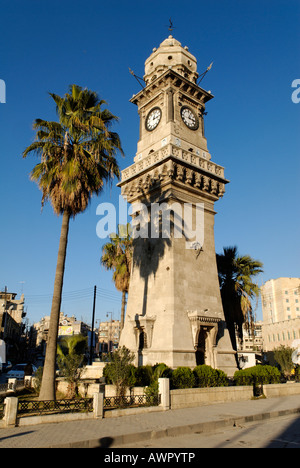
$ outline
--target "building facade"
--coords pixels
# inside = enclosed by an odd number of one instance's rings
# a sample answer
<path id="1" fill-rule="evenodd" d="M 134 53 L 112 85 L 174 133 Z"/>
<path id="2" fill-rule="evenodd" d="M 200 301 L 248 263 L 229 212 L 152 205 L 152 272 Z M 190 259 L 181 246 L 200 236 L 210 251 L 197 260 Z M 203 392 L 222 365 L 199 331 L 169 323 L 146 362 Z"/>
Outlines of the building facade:
<path id="1" fill-rule="evenodd" d="M 9 340 L 13 341 L 14 340 L 19 339 L 23 331 L 23 320 L 27 313 L 24 310 L 24 305 L 25 301 L 24 294 L 22 294 L 20 300 L 16 299 L 17 295 L 18 294 L 5 291 L 6 292 L 0 292 L 0 337 L 5 341 Z"/>
<path id="2" fill-rule="evenodd" d="M 121 322 L 118 320 L 110 320 L 112 321 L 100 322 L 99 325 L 98 335 L 99 337 L 99 344 L 98 349 L 100 353 L 110 352 L 117 348 L 119 344 L 121 329 Z"/>
<path id="3" fill-rule="evenodd" d="M 262 329 L 264 346 L 264 351 L 271 351 L 282 345 L 291 347 L 294 340 L 300 338 L 300 278 L 280 278 L 267 281 L 261 288 L 261 294 L 263 318 L 263 325 Z"/>
<path id="4" fill-rule="evenodd" d="M 258 320 L 254 325 L 254 330 L 248 330 L 244 323 L 243 328 L 243 341 L 239 340 L 239 338 L 237 335 L 236 338 L 238 347 L 237 351 L 239 363 L 239 367 L 242 369 L 254 366 L 262 362 L 263 344 L 262 330 L 263 322 Z"/>
<path id="5" fill-rule="evenodd" d="M 89 336 L 89 327 L 81 321 L 77 321 L 76 317 L 69 317 L 62 312 L 61 312 L 60 316 L 58 334 L 59 337 L 64 336 L 69 336 L 81 334 L 85 336 Z M 50 316 L 44 316 L 39 322 L 35 323 L 32 327 L 31 333 L 33 342 L 35 347 L 40 349 L 41 354 L 44 355 L 45 353 L 48 337 L 50 320 Z"/>

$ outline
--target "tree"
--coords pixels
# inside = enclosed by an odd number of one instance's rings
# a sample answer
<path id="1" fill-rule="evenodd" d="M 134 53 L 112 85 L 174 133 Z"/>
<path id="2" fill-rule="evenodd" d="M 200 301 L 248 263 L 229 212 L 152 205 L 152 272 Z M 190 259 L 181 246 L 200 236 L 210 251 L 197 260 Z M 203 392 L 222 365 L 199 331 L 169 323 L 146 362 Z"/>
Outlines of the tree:
<path id="1" fill-rule="evenodd" d="M 110 235 L 110 241 L 103 246 L 101 261 L 102 265 L 108 270 L 113 270 L 113 280 L 117 289 L 122 292 L 121 324 L 121 331 L 124 326 L 125 312 L 126 298 L 129 288 L 131 271 L 132 261 L 133 240 L 130 234 L 131 233 L 130 224 L 127 224 L 127 226 L 121 225 L 118 226 L 118 232 Z"/>
<path id="2" fill-rule="evenodd" d="M 23 153 L 23 157 L 27 157 L 30 153 L 34 153 L 41 157 L 41 161 L 34 168 L 31 173 L 31 179 L 37 183 L 42 193 L 42 207 L 46 201 L 50 200 L 55 213 L 62 216 L 62 224 L 54 286 L 48 338 L 40 399 L 55 400 L 55 371 L 57 340 L 63 283 L 70 219 L 75 217 L 86 209 L 93 195 L 99 195 L 103 190 L 105 182 L 111 181 L 114 176 L 119 177 L 119 169 L 116 158 L 118 152 L 123 153 L 119 136 L 110 130 L 111 124 L 118 120 L 108 109 L 101 110 L 106 101 L 100 100 L 96 93 L 72 84 L 64 97 L 49 93 L 56 105 L 59 122 L 48 121 L 37 119 L 32 127 L 36 130 L 36 141 L 29 146 Z"/>
<path id="3" fill-rule="evenodd" d="M 68 398 L 74 398 L 77 391 L 77 384 L 84 369 L 85 352 L 87 349 L 87 336 L 79 335 L 62 337 L 59 341 L 57 347 L 57 363 L 63 377 L 65 378 L 69 385 L 68 390 Z"/>
<path id="4" fill-rule="evenodd" d="M 243 324 L 245 323 L 249 330 L 254 329 L 254 313 L 252 304 L 252 300 L 259 297 L 259 288 L 257 284 L 253 282 L 253 278 L 263 271 L 263 265 L 260 261 L 252 259 L 249 255 L 239 256 L 236 246 L 232 247 L 227 247 L 223 249 L 223 254 L 217 254 L 217 264 L 222 301 L 225 317 L 234 349 L 237 350 L 237 346 L 235 334 L 237 328 L 239 339 L 243 340 Z"/>
<path id="5" fill-rule="evenodd" d="M 281 345 L 273 350 L 274 354 L 274 358 L 277 363 L 278 363 L 282 372 L 286 378 L 290 379 L 291 375 L 292 375 L 292 371 L 295 367 L 295 366 L 292 360 L 292 355 L 295 350 L 294 348 L 290 348 L 289 346 L 285 346 Z"/>
<path id="6" fill-rule="evenodd" d="M 111 382 L 116 386 L 116 396 L 121 397 L 125 396 L 126 390 L 129 385 L 129 380 L 131 376 L 132 367 L 131 365 L 134 359 L 134 354 L 128 349 L 124 346 L 123 346 L 110 354 L 110 360 L 111 362 L 106 365 L 103 371 L 103 375 Z"/>

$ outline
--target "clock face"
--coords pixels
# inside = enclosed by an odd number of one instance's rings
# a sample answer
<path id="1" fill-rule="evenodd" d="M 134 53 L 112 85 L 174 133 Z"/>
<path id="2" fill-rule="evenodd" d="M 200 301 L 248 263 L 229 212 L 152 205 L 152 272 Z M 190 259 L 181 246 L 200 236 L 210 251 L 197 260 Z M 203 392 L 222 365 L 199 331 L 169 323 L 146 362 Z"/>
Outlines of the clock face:
<path id="1" fill-rule="evenodd" d="M 181 116 L 183 121 L 187 127 L 193 130 L 197 130 L 199 126 L 199 122 L 198 118 L 194 112 L 188 107 L 183 106 L 181 109 Z"/>
<path id="2" fill-rule="evenodd" d="M 146 119 L 146 129 L 149 131 L 151 131 L 155 129 L 158 125 L 161 119 L 161 117 L 162 113 L 160 108 L 158 107 L 154 107 L 149 113 Z"/>

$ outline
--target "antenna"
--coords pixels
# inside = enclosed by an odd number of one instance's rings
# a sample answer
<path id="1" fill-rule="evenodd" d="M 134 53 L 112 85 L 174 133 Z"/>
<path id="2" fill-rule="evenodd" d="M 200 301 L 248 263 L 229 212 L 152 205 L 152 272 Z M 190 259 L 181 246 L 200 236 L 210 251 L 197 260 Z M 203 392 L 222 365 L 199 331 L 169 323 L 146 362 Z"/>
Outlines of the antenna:
<path id="1" fill-rule="evenodd" d="M 129 71 L 131 75 L 135 77 L 135 78 L 138 82 L 142 88 L 143 89 L 144 89 L 144 85 L 140 82 L 141 79 L 144 83 L 144 80 L 141 78 L 135 75 L 135 74 L 129 67 Z"/>
<path id="2" fill-rule="evenodd" d="M 212 68 L 213 62 L 212 62 L 206 70 L 205 72 L 204 72 L 200 75 L 199 76 L 200 79 L 197 84 L 199 84 L 203 79 L 210 69 Z"/>

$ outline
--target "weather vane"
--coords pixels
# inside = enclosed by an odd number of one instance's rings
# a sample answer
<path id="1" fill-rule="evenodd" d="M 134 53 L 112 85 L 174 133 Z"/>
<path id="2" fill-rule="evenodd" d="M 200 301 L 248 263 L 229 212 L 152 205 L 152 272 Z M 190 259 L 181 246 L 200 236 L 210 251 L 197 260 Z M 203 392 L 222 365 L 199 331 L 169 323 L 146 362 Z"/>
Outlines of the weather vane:
<path id="1" fill-rule="evenodd" d="M 175 28 L 173 27 L 173 23 L 170 17 L 169 21 L 169 25 L 168 29 L 170 32 L 171 34 Z"/>

